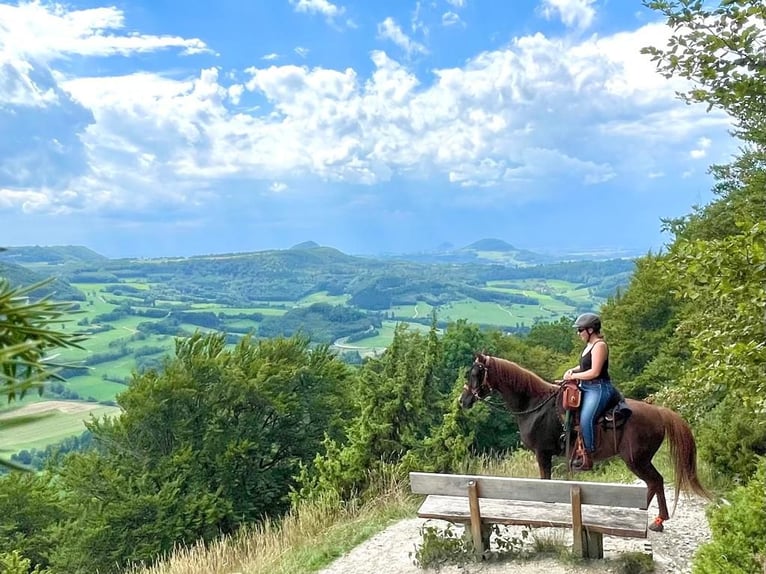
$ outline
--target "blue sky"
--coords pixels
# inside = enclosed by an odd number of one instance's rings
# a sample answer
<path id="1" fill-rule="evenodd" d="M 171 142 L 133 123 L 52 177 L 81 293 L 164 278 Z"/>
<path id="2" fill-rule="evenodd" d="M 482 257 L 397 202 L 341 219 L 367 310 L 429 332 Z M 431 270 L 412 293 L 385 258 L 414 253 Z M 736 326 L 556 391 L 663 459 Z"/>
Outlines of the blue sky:
<path id="1" fill-rule="evenodd" d="M 682 103 L 674 94 L 686 87 L 682 80 L 663 78 L 639 49 L 648 45 L 663 46 L 670 31 L 658 17 L 633 0 L 337 0 L 143 0 L 9 3 L 0 1 L 0 246 L 82 244 L 111 257 L 185 255 L 285 248 L 308 239 L 355 254 L 430 250 L 446 241 L 458 247 L 489 236 L 535 251 L 628 250 L 639 253 L 662 247 L 661 218 L 676 217 L 711 199 L 708 165 L 727 161 L 736 149 L 725 115 Z"/>

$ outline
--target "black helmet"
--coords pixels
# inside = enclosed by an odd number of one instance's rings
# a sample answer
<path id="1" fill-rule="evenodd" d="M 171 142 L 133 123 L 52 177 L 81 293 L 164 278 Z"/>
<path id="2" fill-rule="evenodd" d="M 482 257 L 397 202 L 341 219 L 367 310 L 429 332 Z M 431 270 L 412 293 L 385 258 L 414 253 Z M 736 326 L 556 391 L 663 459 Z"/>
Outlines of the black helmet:
<path id="1" fill-rule="evenodd" d="M 601 328 L 601 320 L 598 314 L 592 313 L 583 313 L 578 317 L 573 325 L 573 327 L 580 329 L 584 329 L 591 328 L 598 332 Z"/>

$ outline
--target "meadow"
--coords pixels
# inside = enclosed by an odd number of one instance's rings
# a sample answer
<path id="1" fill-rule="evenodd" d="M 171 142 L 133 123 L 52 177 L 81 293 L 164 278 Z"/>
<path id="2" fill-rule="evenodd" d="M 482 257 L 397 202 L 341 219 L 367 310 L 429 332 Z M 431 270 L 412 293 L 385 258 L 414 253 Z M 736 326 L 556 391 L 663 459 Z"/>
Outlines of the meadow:
<path id="1" fill-rule="evenodd" d="M 471 279 L 473 272 L 436 267 L 425 268 L 399 262 L 391 270 L 381 271 L 374 261 L 367 270 L 364 262 L 336 253 L 319 254 L 328 258 L 316 268 L 294 268 L 286 273 L 271 254 L 266 265 L 276 265 L 278 282 L 271 286 L 259 275 L 253 275 L 250 283 L 244 278 L 253 272 L 247 267 L 237 267 L 231 280 L 213 266 L 216 261 L 243 264 L 240 257 L 225 259 L 173 260 L 168 263 L 187 267 L 167 268 L 156 262 L 110 262 L 100 271 L 71 271 L 69 284 L 86 296 L 65 327 L 91 333 L 82 348 L 62 351 L 55 359 L 71 367 L 65 370 L 66 383 L 48 386 L 42 397 L 30 396 L 14 405 L 23 406 L 38 402 L 66 400 L 89 406 L 85 411 L 64 413 L 51 405 L 45 417 L 0 435 L 1 448 L 11 452 L 42 447 L 83 431 L 83 419 L 116 413 L 115 401 L 135 373 L 150 368 L 161 368 L 164 357 L 173 352 L 176 336 L 209 331 L 226 332 L 231 345 L 244 336 L 272 336 L 282 320 L 293 329 L 305 327 L 309 334 L 317 317 L 301 315 L 288 321 L 291 314 L 319 306 L 348 308 L 377 322 L 374 329 L 369 323 L 351 337 L 341 333 L 329 340 L 336 352 L 357 354 L 362 358 L 380 356 L 391 342 L 397 325 L 406 322 L 412 329 L 427 330 L 435 314 L 440 327 L 457 320 L 519 334 L 539 321 L 557 321 L 561 316 L 574 315 L 584 308 L 594 308 L 603 300 L 582 282 L 580 269 L 575 267 L 560 278 L 528 277 L 524 271 L 514 271 L 505 279 Z M 367 307 L 353 296 L 354 289 L 375 292 Z M 27 266 L 42 274 L 50 274 L 50 267 L 34 262 Z M 380 306 L 381 297 L 392 297 L 388 309 Z M 290 296 L 300 281 L 304 286 L 299 296 Z M 310 287 L 312 280 L 316 286 L 337 284 L 332 290 Z M 334 331 L 319 326 L 313 332 L 328 334 Z M 296 278 L 280 288 L 286 274 Z M 260 330 L 269 322 L 268 335 L 260 335 Z M 185 294 L 178 285 L 189 285 Z M 387 295 L 390 286 L 398 295 Z M 349 269 L 358 275 L 356 279 L 349 275 Z"/>

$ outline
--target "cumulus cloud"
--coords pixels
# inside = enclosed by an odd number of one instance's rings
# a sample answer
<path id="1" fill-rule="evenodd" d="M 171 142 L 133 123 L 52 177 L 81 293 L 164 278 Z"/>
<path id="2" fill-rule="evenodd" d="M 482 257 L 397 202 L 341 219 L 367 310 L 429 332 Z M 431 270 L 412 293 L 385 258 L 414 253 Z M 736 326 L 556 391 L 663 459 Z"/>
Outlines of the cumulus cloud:
<path id="1" fill-rule="evenodd" d="M 592 6 L 596 0 L 542 0 L 540 9 L 544 17 L 548 19 L 558 16 L 566 26 L 582 29 L 588 28 L 592 22 L 595 16 L 595 10 Z"/>
<path id="2" fill-rule="evenodd" d="M 502 47 L 477 54 L 458 67 L 432 69 L 428 76 L 418 75 L 413 67 L 380 49 L 370 53 L 372 72 L 260 62 L 243 71 L 246 77 L 237 81 L 217 68 L 206 68 L 184 79 L 152 72 L 72 78 L 54 70 L 44 77 L 26 76 L 41 96 L 39 105 L 61 111 L 61 101 L 81 115 L 65 122 L 69 134 L 46 134 L 52 150 L 77 144 L 81 158 L 56 178 L 0 180 L 0 207 L 17 206 L 29 210 L 154 210 L 165 207 L 186 211 L 211 202 L 216 189 L 233 182 L 252 182 L 232 189 L 258 189 L 274 194 L 302 188 L 294 183 L 306 177 L 319 182 L 373 185 L 396 178 L 411 180 L 433 178 L 445 187 L 490 188 L 508 196 L 518 192 L 520 182 L 540 181 L 554 187 L 563 180 L 596 186 L 627 173 L 640 177 L 663 171 L 663 162 L 688 160 L 688 149 L 708 149 L 705 139 L 714 127 L 726 126 L 727 119 L 696 107 L 680 105 L 674 93 L 684 87 L 657 74 L 652 63 L 638 53 L 641 46 L 664 44 L 664 26 L 650 23 L 634 31 L 579 40 L 534 34 L 518 37 Z M 419 49 L 391 18 L 382 23 L 379 32 L 411 54 Z M 82 12 L 48 7 L 49 16 L 66 20 Z M 99 26 L 120 24 L 113 11 L 102 12 Z M 195 42 L 181 39 L 174 45 L 182 53 Z M 49 51 L 46 58 L 52 68 L 61 56 Z M 99 36 L 93 13 L 86 29 Z M 0 166 L 0 173 L 20 173 L 13 165 Z M 7 45 L 5 33 L 0 27 L 0 45 Z M 120 45 L 118 32 L 110 43 Z M 18 55 L 16 62 L 30 62 Z"/>
<path id="3" fill-rule="evenodd" d="M 338 6 L 326 0 L 290 0 L 290 3 L 294 8 L 296 12 L 321 14 L 331 19 L 341 14 L 346 10 L 342 6 Z"/>
<path id="4" fill-rule="evenodd" d="M 206 44 L 198 39 L 188 39 L 175 36 L 160 36 L 134 33 L 118 34 L 125 26 L 123 13 L 116 7 L 70 10 L 59 4 L 51 5 L 33 2 L 17 5 L 0 4 L 0 22 L 4 23 L 0 29 L 3 60 L 17 58 L 41 62 L 48 62 L 72 55 L 91 56 L 127 55 L 133 53 L 148 52 L 169 48 L 177 48 L 187 55 L 209 50 Z"/>
<path id="5" fill-rule="evenodd" d="M 384 21 L 378 24 L 378 38 L 389 40 L 405 51 L 408 55 L 413 54 L 423 54 L 427 53 L 427 49 L 421 44 L 411 39 L 391 17 L 387 17 Z"/>

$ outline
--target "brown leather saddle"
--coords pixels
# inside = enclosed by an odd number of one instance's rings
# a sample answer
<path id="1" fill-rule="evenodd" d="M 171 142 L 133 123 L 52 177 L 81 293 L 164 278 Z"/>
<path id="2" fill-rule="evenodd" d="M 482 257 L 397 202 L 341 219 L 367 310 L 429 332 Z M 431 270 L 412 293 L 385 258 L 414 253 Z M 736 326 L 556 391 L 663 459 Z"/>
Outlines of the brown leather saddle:
<path id="1" fill-rule="evenodd" d="M 632 412 L 621 393 L 617 390 L 612 396 L 603 411 L 598 416 L 596 421 L 603 429 L 612 428 L 621 428 L 629 418 Z M 582 396 L 582 392 L 577 381 L 566 381 L 562 383 L 563 388 L 562 393 L 562 404 L 564 411 L 571 411 L 574 416 L 576 423 L 579 422 L 579 411 L 581 404 Z"/>

